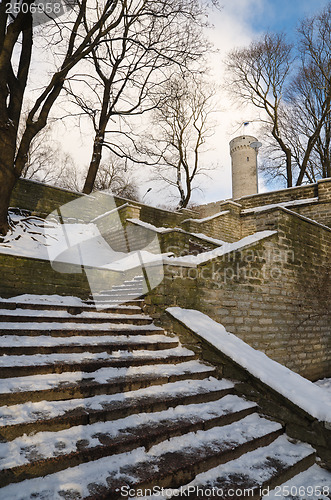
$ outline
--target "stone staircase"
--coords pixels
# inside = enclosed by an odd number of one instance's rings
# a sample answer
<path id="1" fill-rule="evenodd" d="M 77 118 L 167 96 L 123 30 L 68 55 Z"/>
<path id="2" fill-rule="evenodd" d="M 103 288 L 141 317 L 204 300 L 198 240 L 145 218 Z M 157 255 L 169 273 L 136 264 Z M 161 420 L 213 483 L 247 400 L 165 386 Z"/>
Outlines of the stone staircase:
<path id="1" fill-rule="evenodd" d="M 120 285 L 115 285 L 109 290 L 104 290 L 98 293 L 92 294 L 86 304 L 95 305 L 101 308 L 107 307 L 109 305 L 115 305 L 124 303 L 134 305 L 136 300 L 143 295 L 144 291 L 144 276 L 137 276 L 130 280 L 125 281 Z"/>
<path id="2" fill-rule="evenodd" d="M 279 423 L 270 420 L 261 414 L 256 404 L 246 400 L 236 393 L 236 381 L 218 379 L 214 367 L 200 362 L 194 353 L 180 345 L 178 338 L 153 325 L 152 319 L 141 312 L 142 301 L 135 300 L 134 304 L 113 305 L 100 312 L 88 303 L 83 307 L 32 303 L 15 303 L 2 300 L 0 304 L 0 345 L 1 387 L 0 498 L 4 500 L 105 499 L 114 500 L 122 498 L 160 498 L 159 489 L 166 488 L 163 498 L 178 498 L 175 488 L 186 487 L 190 498 L 262 498 L 262 488 L 272 488 L 291 478 L 300 480 L 303 473 L 306 481 L 325 488 L 331 476 L 315 465 L 315 452 L 309 445 L 288 439 Z M 212 488 L 217 488 L 217 496 L 209 494 Z M 233 489 L 236 495 L 227 495 Z"/>

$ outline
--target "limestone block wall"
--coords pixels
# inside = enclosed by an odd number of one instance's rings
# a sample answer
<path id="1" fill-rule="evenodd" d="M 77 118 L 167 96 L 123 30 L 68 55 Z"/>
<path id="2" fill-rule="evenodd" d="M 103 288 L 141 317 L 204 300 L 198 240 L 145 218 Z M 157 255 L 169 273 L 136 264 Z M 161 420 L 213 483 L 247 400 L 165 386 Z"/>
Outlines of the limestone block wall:
<path id="1" fill-rule="evenodd" d="M 229 242 L 234 242 L 241 238 L 240 211 L 241 207 L 236 203 L 230 201 L 219 204 L 220 213 L 201 219 L 188 219 L 182 223 L 182 227 L 186 230 L 192 233 L 202 233 L 207 236 Z"/>
<path id="2" fill-rule="evenodd" d="M 259 229 L 274 228 L 279 232 L 268 239 L 222 258 L 218 258 L 196 268 L 188 267 L 166 266 L 165 278 L 163 282 L 148 298 L 150 312 L 155 315 L 162 315 L 163 308 L 172 305 L 198 309 L 224 325 L 229 331 L 237 335 L 253 347 L 263 351 L 272 358 L 311 380 L 331 376 L 330 313 L 330 268 L 331 230 L 322 227 L 284 209 L 275 209 L 267 214 L 260 214 Z"/>
<path id="3" fill-rule="evenodd" d="M 71 201 L 78 200 L 83 198 L 84 202 L 80 206 L 78 215 L 80 219 L 89 221 L 105 212 L 110 211 L 113 207 L 113 199 L 117 207 L 128 204 L 137 207 L 140 211 L 140 219 L 159 227 L 180 227 L 181 222 L 189 217 L 196 217 L 197 213 L 193 211 L 185 209 L 173 212 L 146 205 L 141 203 L 115 196 L 109 196 L 105 193 L 101 193 L 88 195 L 48 185 L 42 183 L 20 178 L 17 183 L 12 194 L 10 206 L 28 210 L 37 215 L 45 217 L 53 211 L 65 204 Z M 77 213 L 73 213 L 72 216 L 77 218 Z"/>
<path id="4" fill-rule="evenodd" d="M 243 209 L 266 205 L 294 200 L 314 198 L 318 196 L 318 183 L 307 185 L 279 190 L 243 197 L 239 199 L 235 200 L 242 205 Z"/>
<path id="5" fill-rule="evenodd" d="M 1 272 L 0 285 L 0 297 L 6 298 L 24 294 L 69 295 L 82 298 L 87 299 L 91 292 L 91 288 L 87 275 L 88 272 L 94 290 L 99 291 L 103 289 L 108 289 L 117 284 L 121 284 L 126 279 L 132 279 L 135 275 L 134 271 L 128 272 L 127 275 L 99 269 L 89 268 L 81 269 L 81 266 L 70 264 L 61 264 L 62 273 L 55 270 L 47 260 L 28 258 L 4 254 L 0 254 L 0 268 Z"/>
<path id="6" fill-rule="evenodd" d="M 320 223 L 331 227 L 331 178 L 319 180 L 317 183 L 292 188 L 274 191 L 240 198 L 236 201 L 242 208 L 241 215 L 242 231 L 242 235 L 252 234 L 255 229 L 254 216 L 243 212 L 243 211 L 273 204 L 288 202 L 299 200 L 314 200 L 303 204 L 299 204 L 288 207 L 292 210 L 315 220 Z M 224 202 L 214 202 L 209 204 L 198 207 L 200 218 L 205 218 L 213 215 L 221 210 L 221 206 L 223 206 Z"/>

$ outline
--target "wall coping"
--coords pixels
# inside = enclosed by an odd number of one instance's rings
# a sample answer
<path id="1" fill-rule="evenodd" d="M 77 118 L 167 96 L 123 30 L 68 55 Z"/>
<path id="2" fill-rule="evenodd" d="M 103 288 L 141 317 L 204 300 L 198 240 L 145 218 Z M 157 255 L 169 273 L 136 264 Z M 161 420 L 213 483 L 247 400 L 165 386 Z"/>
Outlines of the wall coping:
<path id="1" fill-rule="evenodd" d="M 321 179 L 317 181 L 317 184 L 322 183 L 327 183 L 327 182 L 331 183 L 331 177 L 329 177 L 327 178 Z"/>
<path id="2" fill-rule="evenodd" d="M 305 188 L 316 187 L 319 181 L 317 182 L 298 186 L 294 186 L 294 187 L 275 190 L 263 192 L 261 193 L 257 193 L 253 195 L 247 195 L 240 198 L 235 199 L 237 200 L 245 200 L 249 198 L 261 197 L 263 196 L 270 195 L 278 193 L 285 193 L 291 191 L 299 190 Z M 323 180 L 326 181 L 331 182 L 331 178 L 327 178 Z"/>
<path id="3" fill-rule="evenodd" d="M 318 196 L 313 198 L 309 198 L 294 200 L 288 200 L 288 201 L 272 203 L 267 205 L 258 206 L 250 208 L 244 209 L 240 213 L 245 215 L 247 214 L 263 212 L 269 210 L 273 208 L 282 207 L 302 205 L 306 205 L 315 204 L 319 202 Z"/>
<path id="4" fill-rule="evenodd" d="M 17 180 L 20 182 L 29 183 L 39 184 L 37 185 L 43 186 L 50 189 L 55 189 L 53 190 L 68 192 L 76 195 L 88 197 L 93 196 L 93 194 L 89 194 L 83 193 L 79 191 L 74 190 L 62 187 L 56 186 L 49 184 L 33 179 L 28 179 L 21 177 Z"/>
<path id="5" fill-rule="evenodd" d="M 329 232 L 331 232 L 331 228 L 320 223 L 303 215 L 293 211 L 285 207 L 274 207 L 267 210 L 262 213 L 277 211 L 278 210 L 300 219 L 306 222 L 316 226 Z"/>
<path id="6" fill-rule="evenodd" d="M 213 219 L 227 214 L 231 212 L 229 210 L 225 210 L 211 216 L 206 217 L 201 219 L 196 219 L 191 218 L 189 219 L 185 219 L 183 222 L 182 220 L 182 224 L 188 222 L 203 223 Z"/>
<path id="7" fill-rule="evenodd" d="M 194 256 L 191 255 L 187 256 L 172 258 L 167 256 L 164 260 L 165 264 L 181 267 L 197 267 L 205 264 L 213 260 L 235 251 L 241 251 L 254 245 L 265 239 L 269 238 L 277 234 L 277 231 L 263 230 L 265 231 L 259 231 L 251 235 L 245 237 L 233 243 L 227 243 L 222 246 L 210 251 Z"/>

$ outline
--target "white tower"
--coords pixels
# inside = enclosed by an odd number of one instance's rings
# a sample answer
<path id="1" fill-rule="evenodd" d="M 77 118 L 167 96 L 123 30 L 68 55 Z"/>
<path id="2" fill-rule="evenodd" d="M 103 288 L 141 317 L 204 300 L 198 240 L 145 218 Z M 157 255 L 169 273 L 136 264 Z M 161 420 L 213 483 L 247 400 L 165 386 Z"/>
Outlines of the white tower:
<path id="1" fill-rule="evenodd" d="M 256 194 L 258 191 L 257 164 L 257 158 L 258 150 L 261 145 L 254 136 L 243 135 L 230 140 L 230 151 L 232 163 L 232 199 L 236 199 L 244 196 Z"/>

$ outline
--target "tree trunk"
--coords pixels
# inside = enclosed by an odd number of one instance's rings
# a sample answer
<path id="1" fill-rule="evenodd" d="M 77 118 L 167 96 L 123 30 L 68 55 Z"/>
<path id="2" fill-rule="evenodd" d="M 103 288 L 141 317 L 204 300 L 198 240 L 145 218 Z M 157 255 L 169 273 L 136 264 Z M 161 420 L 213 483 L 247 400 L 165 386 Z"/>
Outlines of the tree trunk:
<path id="1" fill-rule="evenodd" d="M 7 168 L 3 168 L 3 164 L 0 164 L 0 235 L 6 235 L 8 231 L 9 227 L 8 220 L 8 210 L 12 191 L 16 183 L 17 179 L 14 173 L 14 169 Z"/>
<path id="2" fill-rule="evenodd" d="M 88 172 L 83 189 L 83 193 L 88 194 L 92 192 L 94 185 L 96 177 L 100 164 L 102 156 L 102 150 L 104 135 L 100 133 L 96 135 L 93 147 L 93 153 Z"/>

